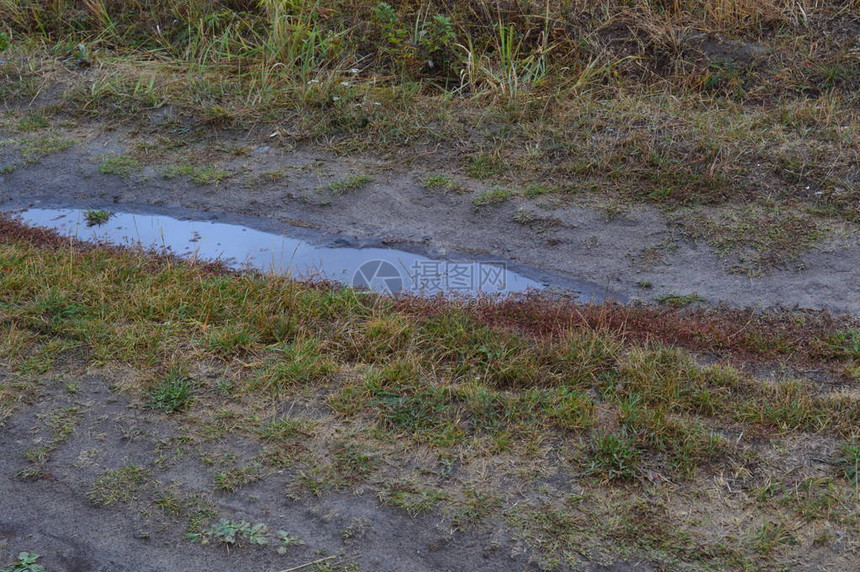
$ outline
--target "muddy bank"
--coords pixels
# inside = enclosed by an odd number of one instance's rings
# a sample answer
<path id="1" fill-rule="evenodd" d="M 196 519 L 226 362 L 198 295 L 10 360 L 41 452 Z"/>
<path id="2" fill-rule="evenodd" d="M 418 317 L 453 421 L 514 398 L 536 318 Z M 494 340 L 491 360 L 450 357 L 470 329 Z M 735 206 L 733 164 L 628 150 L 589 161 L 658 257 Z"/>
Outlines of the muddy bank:
<path id="1" fill-rule="evenodd" d="M 563 288 L 565 280 L 590 284 L 612 297 L 650 301 L 676 296 L 741 306 L 825 309 L 837 313 L 860 314 L 860 298 L 856 294 L 860 277 L 860 245 L 852 228 L 820 237 L 811 249 L 755 276 L 735 272 L 737 254 L 719 256 L 707 240 L 694 241 L 671 225 L 663 214 L 651 207 L 595 208 L 592 201 L 499 192 L 497 188 L 431 162 L 399 166 L 375 159 L 338 157 L 318 151 L 292 150 L 219 135 L 211 164 L 218 169 L 204 177 L 176 169 L 179 160 L 161 156 L 119 176 L 104 168 L 105 159 L 133 152 L 135 146 L 125 135 L 77 132 L 68 134 L 70 147 L 14 169 L 0 178 L 0 207 L 50 206 L 101 207 L 114 205 L 117 210 L 128 210 L 128 205 L 157 207 L 163 212 L 182 207 L 211 213 L 261 218 L 268 229 L 292 225 L 350 237 L 349 242 L 377 242 L 383 245 L 408 245 L 444 259 L 452 251 L 505 260 L 532 270 L 532 278 Z M 426 185 L 441 173 L 458 187 L 456 193 Z M 14 147 L 1 148 L 4 164 L 15 164 Z M 216 143 L 199 143 L 201 153 Z"/>

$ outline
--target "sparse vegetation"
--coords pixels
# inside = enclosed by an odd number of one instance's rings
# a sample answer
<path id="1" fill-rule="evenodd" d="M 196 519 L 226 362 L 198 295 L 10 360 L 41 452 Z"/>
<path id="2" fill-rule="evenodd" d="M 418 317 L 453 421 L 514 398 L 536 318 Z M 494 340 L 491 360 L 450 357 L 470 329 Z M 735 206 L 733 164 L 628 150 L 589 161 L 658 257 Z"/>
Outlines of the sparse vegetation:
<path id="1" fill-rule="evenodd" d="M 114 471 L 108 472 L 97 478 L 88 496 L 91 503 L 96 506 L 107 507 L 120 503 L 130 502 L 138 490 L 147 481 L 147 472 L 142 466 L 130 465 Z"/>
<path id="2" fill-rule="evenodd" d="M 498 188 L 480 192 L 473 200 L 473 204 L 476 209 L 483 207 L 502 204 L 508 201 L 514 197 L 515 193 L 509 189 Z"/>
<path id="3" fill-rule="evenodd" d="M 365 175 L 355 175 L 343 180 L 333 182 L 328 185 L 329 190 L 336 194 L 343 194 L 360 189 L 372 182 L 372 178 Z"/>
<path id="4" fill-rule="evenodd" d="M 100 162 L 99 169 L 99 173 L 114 175 L 124 178 L 128 178 L 135 172 L 140 170 L 142 166 L 139 160 L 133 157 L 124 155 L 115 155 L 107 157 Z"/>
<path id="5" fill-rule="evenodd" d="M 433 174 L 421 180 L 421 185 L 426 189 L 434 191 L 440 191 L 448 193 L 459 193 L 466 192 L 462 185 L 455 180 L 444 174 Z"/>
<path id="6" fill-rule="evenodd" d="M 217 184 L 223 181 L 229 177 L 231 173 L 212 167 L 202 167 L 200 168 L 195 168 L 191 174 L 191 181 L 199 185 L 204 185 Z"/>
<path id="7" fill-rule="evenodd" d="M 704 300 L 702 297 L 695 293 L 682 295 L 672 293 L 654 298 L 658 303 L 663 304 L 677 308 L 684 307 L 697 302 L 703 302 Z"/>

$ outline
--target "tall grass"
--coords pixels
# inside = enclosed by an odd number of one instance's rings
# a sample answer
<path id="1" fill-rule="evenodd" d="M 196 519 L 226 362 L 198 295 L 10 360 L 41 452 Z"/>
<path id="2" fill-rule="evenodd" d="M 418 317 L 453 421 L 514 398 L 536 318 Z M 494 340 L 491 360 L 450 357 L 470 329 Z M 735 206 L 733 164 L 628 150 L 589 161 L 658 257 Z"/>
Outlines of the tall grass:
<path id="1" fill-rule="evenodd" d="M 604 81 L 615 64 L 660 48 L 653 42 L 671 44 L 673 40 L 656 29 L 716 31 L 739 35 L 760 33 L 764 28 L 805 25 L 815 12 L 843 10 L 857 4 L 852 0 L 645 0 L 641 1 L 601 0 L 597 2 L 548 0 L 498 1 L 451 0 L 440 3 L 424 0 L 358 1 L 281 0 L 0 0 L 0 24 L 16 37 L 35 36 L 50 44 L 83 45 L 104 50 L 134 50 L 195 65 L 214 65 L 251 75 L 259 90 L 271 89 L 276 78 L 305 83 L 335 70 L 358 68 L 377 82 L 420 82 L 475 95 L 489 93 L 511 98 L 540 85 L 550 75 L 558 82 L 577 86 Z M 611 54 L 607 52 L 607 30 L 619 25 L 644 31 L 647 37 L 637 54 Z M 664 50 L 678 52 L 678 46 L 666 45 Z"/>

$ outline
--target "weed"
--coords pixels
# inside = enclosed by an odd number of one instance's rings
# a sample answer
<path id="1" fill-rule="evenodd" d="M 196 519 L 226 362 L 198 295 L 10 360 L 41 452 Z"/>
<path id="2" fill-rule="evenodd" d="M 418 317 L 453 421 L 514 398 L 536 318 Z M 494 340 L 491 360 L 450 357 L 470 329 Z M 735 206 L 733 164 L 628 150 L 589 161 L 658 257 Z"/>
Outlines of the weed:
<path id="1" fill-rule="evenodd" d="M 32 131 L 49 128 L 50 123 L 44 115 L 38 113 L 34 113 L 21 118 L 18 123 L 17 127 L 18 131 Z"/>
<path id="2" fill-rule="evenodd" d="M 287 553 L 291 547 L 306 544 L 300 537 L 292 535 L 287 532 L 279 529 L 276 533 L 278 545 L 277 552 L 282 555 Z"/>
<path id="3" fill-rule="evenodd" d="M 860 445 L 854 444 L 845 444 L 841 447 L 840 456 L 837 461 L 837 466 L 842 476 L 855 486 L 860 486 Z"/>
<path id="4" fill-rule="evenodd" d="M 371 177 L 362 175 L 355 175 L 343 180 L 329 183 L 328 188 L 330 191 L 336 194 L 345 194 L 352 191 L 358 190 L 370 184 L 373 180 Z"/>
<path id="5" fill-rule="evenodd" d="M 411 517 L 415 517 L 421 514 L 429 511 L 436 507 L 440 502 L 446 499 L 446 495 L 442 491 L 416 486 L 406 482 L 393 484 L 383 492 L 380 495 L 381 500 L 404 511 Z"/>
<path id="6" fill-rule="evenodd" d="M 497 156 L 484 153 L 479 153 L 472 156 L 467 159 L 467 166 L 466 170 L 469 175 L 480 180 L 485 180 L 503 173 L 507 170 L 506 166 Z"/>
<path id="7" fill-rule="evenodd" d="M 183 369 L 179 367 L 173 367 L 167 373 L 162 381 L 148 393 L 148 407 L 167 413 L 171 413 L 183 410 L 191 403 L 191 383 L 185 374 Z"/>
<path id="8" fill-rule="evenodd" d="M 257 433 L 263 439 L 267 441 L 282 443 L 288 443 L 308 437 L 313 430 L 314 422 L 302 419 L 286 417 L 281 417 L 268 422 L 258 429 Z"/>
<path id="9" fill-rule="evenodd" d="M 476 209 L 483 207 L 502 204 L 506 202 L 515 196 L 515 194 L 512 190 L 498 188 L 481 192 L 478 196 L 473 199 L 473 204 Z"/>
<path id="10" fill-rule="evenodd" d="M 139 488 L 147 481 L 148 473 L 142 466 L 130 465 L 103 475 L 96 479 L 93 487 L 88 494 L 88 498 L 93 505 L 99 507 L 106 507 L 131 501 Z"/>
<path id="11" fill-rule="evenodd" d="M 828 341 L 827 339 L 826 352 L 836 359 L 860 360 L 860 329 L 848 329 L 833 334 Z"/>
<path id="12" fill-rule="evenodd" d="M 640 454 L 635 445 L 634 440 L 624 433 L 601 433 L 594 436 L 589 443 L 590 459 L 587 465 L 587 472 L 607 481 L 631 479 L 638 475 Z"/>
<path id="13" fill-rule="evenodd" d="M 455 180 L 443 174 L 433 174 L 421 180 L 421 184 L 425 189 L 441 191 L 448 193 L 462 193 L 466 191 L 463 186 Z"/>
<path id="14" fill-rule="evenodd" d="M 18 555 L 17 560 L 9 564 L 3 568 L 3 572 L 45 572 L 46 568 L 37 562 L 41 557 L 41 555 L 35 553 L 21 552 Z"/>
<path id="15" fill-rule="evenodd" d="M 263 546 L 269 545 L 270 540 L 269 529 L 265 524 L 261 523 L 252 524 L 246 521 L 231 521 L 223 518 L 200 533 L 190 533 L 186 535 L 188 539 L 201 544 L 218 543 L 233 546 L 240 546 L 244 544 Z"/>
<path id="16" fill-rule="evenodd" d="M 105 224 L 114 214 L 105 210 L 86 210 L 84 213 L 84 218 L 86 222 L 87 226 L 99 226 Z"/>
<path id="17" fill-rule="evenodd" d="M 215 476 L 215 487 L 219 490 L 227 492 L 234 492 L 244 486 L 253 482 L 261 480 L 264 476 L 259 467 L 251 466 L 246 466 L 235 469 L 222 472 Z"/>
<path id="18" fill-rule="evenodd" d="M 21 146 L 21 157 L 28 161 L 36 160 L 45 156 L 63 151 L 73 146 L 75 141 L 56 136 L 45 136 L 26 139 Z"/>
<path id="19" fill-rule="evenodd" d="M 758 553 L 764 555 L 768 555 L 774 552 L 780 545 L 791 544 L 797 544 L 798 540 L 794 536 L 782 522 L 766 521 L 758 530 L 753 537 L 751 541 L 753 550 Z"/>
<path id="20" fill-rule="evenodd" d="M 332 369 L 331 364 L 322 353 L 318 343 L 313 340 L 282 345 L 276 348 L 279 354 L 264 371 L 259 381 L 262 386 L 271 390 L 279 390 L 287 387 L 302 386 L 314 381 L 318 381 L 329 373 Z"/>
<path id="21" fill-rule="evenodd" d="M 687 306 L 696 302 L 702 302 L 706 301 L 702 297 L 695 293 L 684 295 L 671 293 L 659 297 L 655 297 L 655 299 L 658 303 L 670 306 L 674 308 L 679 308 Z"/>
<path id="22" fill-rule="evenodd" d="M 115 155 L 104 158 L 100 164 L 98 169 L 100 173 L 114 175 L 124 178 L 128 178 L 135 172 L 140 170 L 142 166 L 139 160 L 133 157 L 122 155 Z"/>
<path id="23" fill-rule="evenodd" d="M 160 167 L 158 170 L 162 177 L 166 179 L 173 179 L 182 176 L 186 176 L 194 174 L 195 170 L 193 166 L 185 164 L 172 164 Z"/>
<path id="24" fill-rule="evenodd" d="M 204 167 L 200 168 L 195 168 L 191 177 L 191 181 L 198 185 L 203 185 L 218 184 L 230 176 L 228 172 L 212 167 Z"/>
<path id="25" fill-rule="evenodd" d="M 522 190 L 523 197 L 531 198 L 535 198 L 549 194 L 556 194 L 561 192 L 561 189 L 544 185 L 542 184 L 534 183 L 525 186 Z"/>
<path id="26" fill-rule="evenodd" d="M 534 211 L 524 208 L 518 208 L 513 217 L 514 222 L 529 227 L 538 232 L 545 232 L 561 226 L 561 220 L 555 217 L 542 216 Z"/>

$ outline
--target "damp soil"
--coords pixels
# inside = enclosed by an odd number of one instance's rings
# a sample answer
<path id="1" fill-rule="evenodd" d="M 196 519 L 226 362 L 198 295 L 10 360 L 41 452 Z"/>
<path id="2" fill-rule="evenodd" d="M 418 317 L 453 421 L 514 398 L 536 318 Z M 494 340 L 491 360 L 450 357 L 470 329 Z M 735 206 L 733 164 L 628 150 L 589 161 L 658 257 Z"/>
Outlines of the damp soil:
<path id="1" fill-rule="evenodd" d="M 707 239 L 694 240 L 680 231 L 661 210 L 645 205 L 627 205 L 619 209 L 594 208 L 594 202 L 519 195 L 499 201 L 483 200 L 496 186 L 427 160 L 416 160 L 406 164 L 365 156 L 344 157 L 318 150 L 293 148 L 229 133 L 218 133 L 195 142 L 194 158 L 211 150 L 209 178 L 175 174 L 184 158 L 161 155 L 125 176 L 100 172 L 106 158 L 134 154 L 142 144 L 127 133 L 77 129 L 63 134 L 74 145 L 17 167 L 14 146 L 0 148 L 2 164 L 16 166 L 0 177 L 0 208 L 11 210 L 29 207 L 102 208 L 118 210 L 157 209 L 162 215 L 189 209 L 220 221 L 254 218 L 253 227 L 281 233 L 288 227 L 307 229 L 354 244 L 372 244 L 416 251 L 435 259 L 460 258 L 463 254 L 506 262 L 541 284 L 562 287 L 589 284 L 586 295 L 625 301 L 637 299 L 647 302 L 678 296 L 743 307 L 824 309 L 837 313 L 860 314 L 860 246 L 855 229 L 843 229 L 820 238 L 808 250 L 755 274 L 737 272 L 737 253 L 717 252 Z M 426 187 L 424 181 L 440 173 L 458 185 L 459 193 Z"/>

